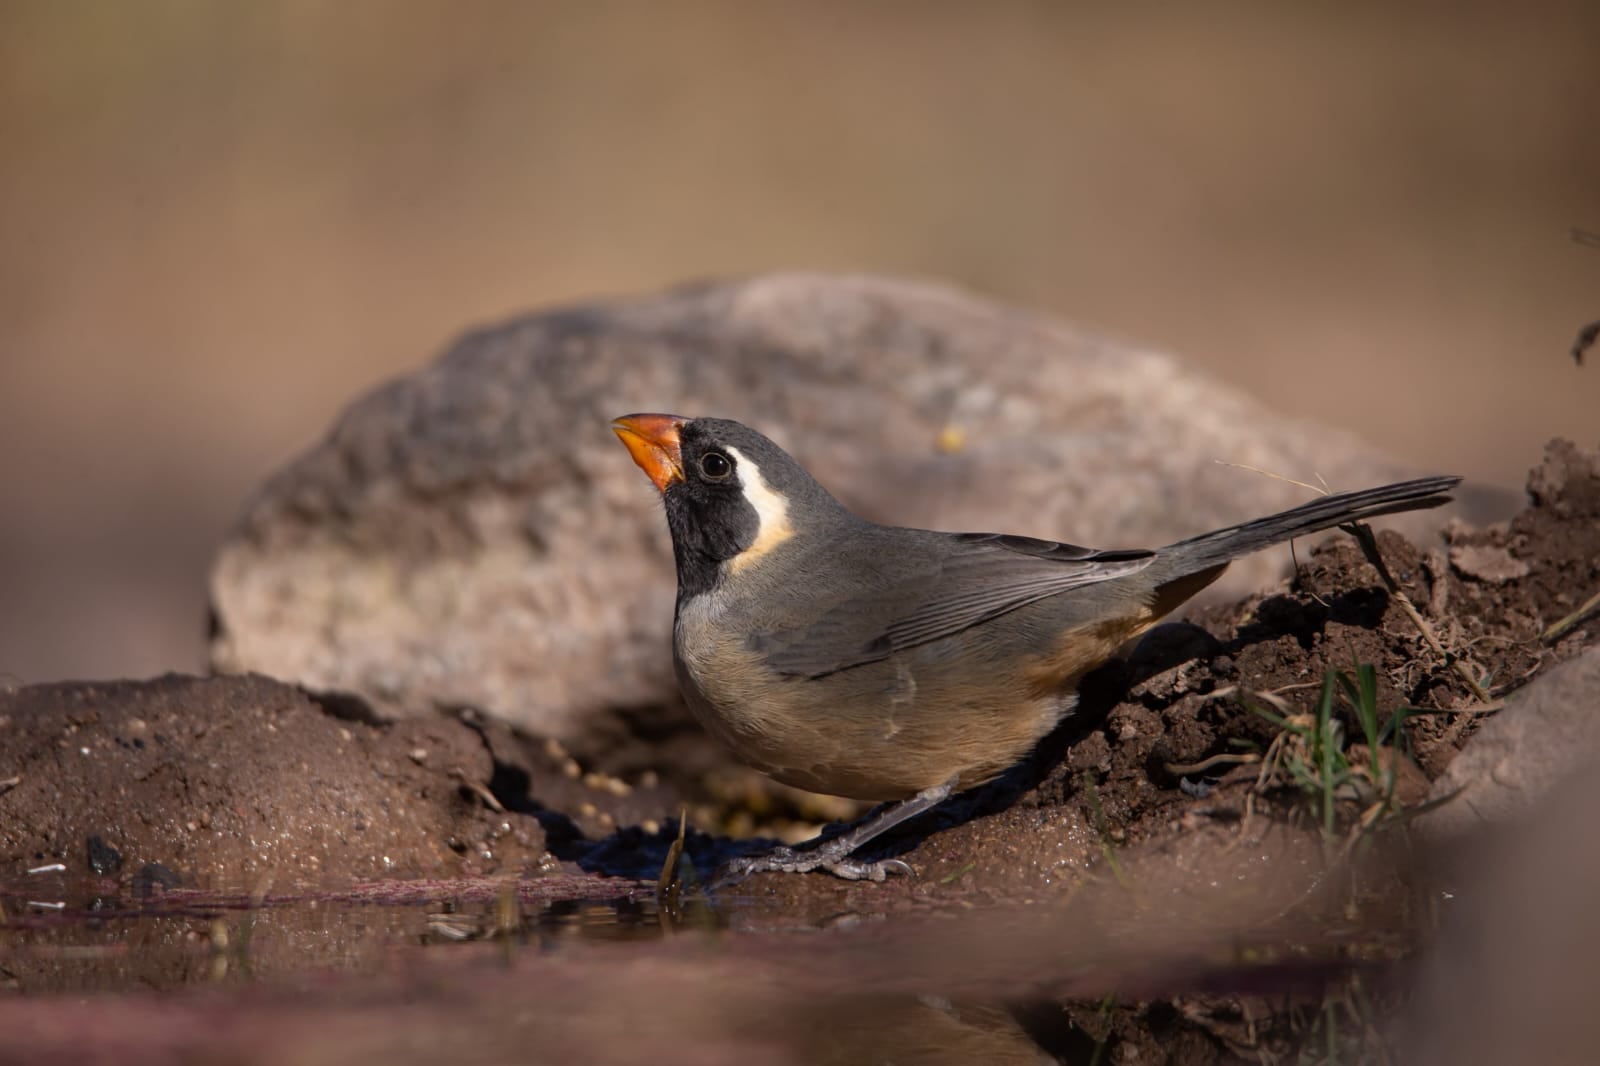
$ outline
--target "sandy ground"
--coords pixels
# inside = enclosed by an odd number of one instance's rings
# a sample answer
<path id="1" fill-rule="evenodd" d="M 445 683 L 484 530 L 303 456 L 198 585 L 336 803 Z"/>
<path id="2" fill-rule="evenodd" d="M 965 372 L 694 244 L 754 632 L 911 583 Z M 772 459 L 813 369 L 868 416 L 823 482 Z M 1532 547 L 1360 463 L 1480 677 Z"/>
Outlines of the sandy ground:
<path id="1" fill-rule="evenodd" d="M 207 3 L 15 0 L 0 9 L 0 488 L 0 674 L 23 680 L 146 673 L 200 665 L 208 552 L 254 482 L 315 438 L 352 394 L 425 360 L 468 325 L 569 299 L 770 268 L 859 269 L 936 277 L 1176 350 L 1283 409 L 1357 429 L 1403 458 L 1516 487 L 1552 434 L 1594 441 L 1600 368 L 1576 369 L 1566 354 L 1575 331 L 1600 314 L 1600 250 L 1573 242 L 1571 228 L 1600 229 L 1600 146 L 1591 105 L 1600 90 L 1600 8 L 1580 2 L 1445 13 L 1233 5 L 1162 18 L 1060 5 L 677 5 L 669 21 L 631 5 Z"/>

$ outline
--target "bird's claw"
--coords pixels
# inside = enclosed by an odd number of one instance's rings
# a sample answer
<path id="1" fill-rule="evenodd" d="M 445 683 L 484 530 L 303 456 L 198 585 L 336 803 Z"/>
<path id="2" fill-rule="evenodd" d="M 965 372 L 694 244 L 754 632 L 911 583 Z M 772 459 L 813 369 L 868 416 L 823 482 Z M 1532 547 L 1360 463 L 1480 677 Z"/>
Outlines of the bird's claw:
<path id="1" fill-rule="evenodd" d="M 822 870 L 846 880 L 885 881 L 889 875 L 914 876 L 915 870 L 901 859 L 889 859 L 873 862 L 854 860 L 845 855 L 834 856 L 826 846 L 807 852 L 799 852 L 786 846 L 779 846 L 763 854 L 732 859 L 722 867 L 716 879 L 718 886 L 733 883 L 754 874 L 767 872 L 800 873 Z"/>
<path id="2" fill-rule="evenodd" d="M 870 863 L 847 859 L 843 859 L 832 862 L 819 864 L 817 868 L 826 870 L 841 878 L 849 880 L 867 880 L 875 882 L 884 882 L 890 874 L 909 877 L 914 875 L 914 869 L 907 863 L 898 859 L 888 859 Z"/>

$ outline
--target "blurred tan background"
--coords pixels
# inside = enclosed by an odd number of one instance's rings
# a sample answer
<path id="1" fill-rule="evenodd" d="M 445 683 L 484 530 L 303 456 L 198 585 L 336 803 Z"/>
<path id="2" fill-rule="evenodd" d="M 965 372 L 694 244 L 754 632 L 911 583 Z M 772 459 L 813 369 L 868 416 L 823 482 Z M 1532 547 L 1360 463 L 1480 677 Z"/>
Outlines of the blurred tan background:
<path id="1" fill-rule="evenodd" d="M 1548 435 L 1600 436 L 1600 365 L 1577 370 L 1566 353 L 1576 329 L 1600 314 L 1600 251 L 1573 243 L 1571 227 L 1600 228 L 1600 4 L 1417 8 L 1325 4 L 1102 9 L 1065 3 L 524 3 L 505 1 L 0 0 L 0 674 L 23 680 L 146 673 L 200 665 L 208 553 L 254 482 L 314 439 L 354 393 L 429 359 L 465 327 L 565 300 L 650 289 L 687 279 L 781 268 L 864 270 L 936 277 L 1176 351 L 1285 410 L 1353 428 L 1414 463 L 1516 486 Z"/>

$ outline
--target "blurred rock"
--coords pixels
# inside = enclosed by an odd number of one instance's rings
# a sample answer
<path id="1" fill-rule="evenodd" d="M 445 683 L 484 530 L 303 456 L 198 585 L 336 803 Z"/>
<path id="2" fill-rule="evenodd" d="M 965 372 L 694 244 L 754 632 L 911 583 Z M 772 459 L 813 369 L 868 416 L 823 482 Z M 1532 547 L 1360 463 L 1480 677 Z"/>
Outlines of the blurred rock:
<path id="1" fill-rule="evenodd" d="M 610 747 L 642 729 L 671 733 L 678 699 L 668 653 L 674 584 L 668 536 L 654 492 L 610 434 L 610 419 L 635 410 L 730 416 L 774 436 L 847 503 L 872 519 L 937 528 L 1017 532 L 1109 547 L 1159 544 L 1304 501 L 1307 490 L 1220 461 L 1351 489 L 1416 473 L 1343 433 L 1277 416 L 1170 357 L 941 287 L 873 278 L 779 275 L 532 315 L 469 335 L 433 365 L 377 390 L 348 408 L 323 443 L 273 477 L 254 498 L 216 560 L 211 580 L 217 670 L 263 672 L 322 690 L 353 690 L 389 714 L 470 705 L 627 765 Z M 1213 598 L 1261 586 L 1289 564 L 1282 549 L 1236 564 Z M 1439 512 L 1397 520 L 1414 535 L 1443 521 Z M 1511 500 L 1484 492 L 1479 502 L 1508 513 Z"/>
<path id="2" fill-rule="evenodd" d="M 1417 818 L 1416 830 L 1431 840 L 1446 841 L 1461 837 L 1489 823 L 1501 824 L 1524 815 L 1563 780 L 1600 759 L 1600 648 L 1591 648 L 1577 658 L 1554 667 L 1510 696 L 1506 708 L 1487 721 L 1432 786 L 1429 802 L 1455 797 Z"/>
<path id="3" fill-rule="evenodd" d="M 1600 849 L 1595 846 L 1594 826 L 1600 817 L 1600 775 L 1594 771 L 1592 747 L 1583 768 L 1521 805 L 1516 816 L 1458 843 L 1449 858 L 1449 894 L 1438 904 L 1441 923 L 1437 944 L 1421 967 L 1393 1061 L 1428 1065 L 1475 1066 L 1509 1062 L 1578 1063 L 1593 1061 L 1600 1038 L 1600 1017 L 1593 1008 L 1593 990 L 1600 981 L 1600 920 L 1593 905 L 1600 896 Z M 1562 670 L 1569 678 L 1579 669 L 1594 672 L 1594 653 Z M 1593 688 L 1584 711 L 1596 717 Z"/>

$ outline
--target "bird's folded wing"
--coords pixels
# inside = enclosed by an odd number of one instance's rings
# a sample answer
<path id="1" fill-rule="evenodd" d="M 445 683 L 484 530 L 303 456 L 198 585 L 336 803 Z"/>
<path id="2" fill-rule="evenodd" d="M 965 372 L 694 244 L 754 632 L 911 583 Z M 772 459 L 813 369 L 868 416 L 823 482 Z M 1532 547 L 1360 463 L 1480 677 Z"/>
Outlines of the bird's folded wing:
<path id="1" fill-rule="evenodd" d="M 787 676 L 820 677 L 887 658 L 893 653 L 955 635 L 973 626 L 1061 592 L 1143 570 L 1156 556 L 1150 551 L 1097 551 L 1069 544 L 996 534 L 958 534 L 949 536 L 950 552 L 932 557 L 923 565 L 908 567 L 888 583 L 846 595 L 806 625 L 758 632 L 751 636 L 750 645 L 774 672 Z"/>

